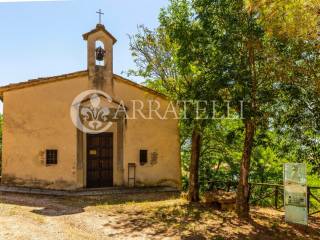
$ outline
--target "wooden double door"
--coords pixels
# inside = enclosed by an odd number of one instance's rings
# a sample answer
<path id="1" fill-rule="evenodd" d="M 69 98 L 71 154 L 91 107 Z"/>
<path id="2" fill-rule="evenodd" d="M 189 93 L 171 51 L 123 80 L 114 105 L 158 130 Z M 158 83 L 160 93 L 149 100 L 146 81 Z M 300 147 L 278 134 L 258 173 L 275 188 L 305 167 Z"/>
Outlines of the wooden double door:
<path id="1" fill-rule="evenodd" d="M 87 187 L 89 188 L 108 187 L 113 186 L 113 133 L 101 133 L 99 134 L 87 134 Z"/>

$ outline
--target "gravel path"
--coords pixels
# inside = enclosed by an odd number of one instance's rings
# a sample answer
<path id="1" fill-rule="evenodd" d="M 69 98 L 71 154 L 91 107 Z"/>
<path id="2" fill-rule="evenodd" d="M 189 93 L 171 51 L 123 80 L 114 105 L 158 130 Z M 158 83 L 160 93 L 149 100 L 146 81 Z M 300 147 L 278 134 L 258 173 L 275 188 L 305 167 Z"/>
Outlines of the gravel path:
<path id="1" fill-rule="evenodd" d="M 22 194 L 2 193 L 0 197 L 0 240 L 68 240 L 141 239 L 273 239 L 320 239 L 320 218 L 312 218 L 308 227 L 284 224 L 283 212 L 267 209 L 252 209 L 251 214 L 252 222 L 243 222 L 237 219 L 233 212 L 220 212 L 202 204 L 190 205 L 183 199 L 177 198 L 174 194 L 164 193 L 155 193 L 101 197 L 81 198 L 68 198 L 27 195 Z"/>

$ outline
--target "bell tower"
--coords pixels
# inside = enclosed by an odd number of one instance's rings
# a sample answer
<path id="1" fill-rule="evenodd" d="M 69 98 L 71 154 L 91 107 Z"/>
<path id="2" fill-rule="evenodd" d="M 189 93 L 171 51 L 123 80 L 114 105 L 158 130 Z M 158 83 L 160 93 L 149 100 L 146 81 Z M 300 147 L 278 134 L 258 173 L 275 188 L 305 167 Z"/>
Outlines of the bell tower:
<path id="1" fill-rule="evenodd" d="M 87 33 L 83 34 L 83 39 L 87 41 L 87 51 L 89 79 L 89 86 L 91 89 L 106 90 L 108 94 L 112 95 L 113 89 L 113 46 L 117 40 L 108 32 L 103 24 L 101 24 L 101 9 L 98 13 L 100 14 L 99 18 L 100 20 L 95 29 Z"/>

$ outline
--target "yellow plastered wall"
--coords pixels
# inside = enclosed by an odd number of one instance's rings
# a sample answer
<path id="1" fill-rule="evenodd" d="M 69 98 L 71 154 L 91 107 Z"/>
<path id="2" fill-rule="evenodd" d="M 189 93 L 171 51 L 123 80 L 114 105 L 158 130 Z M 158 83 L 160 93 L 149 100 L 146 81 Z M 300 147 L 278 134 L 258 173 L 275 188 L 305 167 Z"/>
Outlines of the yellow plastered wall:
<path id="1" fill-rule="evenodd" d="M 24 179 L 26 185 L 32 185 L 31 180 L 34 180 L 34 185 L 41 184 L 37 182 L 42 180 L 44 187 L 55 188 L 76 188 L 76 161 L 77 155 L 76 130 L 71 121 L 70 116 L 70 106 L 75 96 L 86 88 L 87 84 L 87 77 L 82 77 L 33 86 L 15 90 L 4 93 L 4 115 L 3 138 L 3 173 L 4 179 L 14 177 L 24 185 Z M 58 164 L 51 166 L 45 166 L 44 151 L 47 149 L 58 149 Z"/>
<path id="2" fill-rule="evenodd" d="M 10 91 L 4 93 L 3 157 L 3 180 L 8 183 L 13 182 L 20 185 L 59 189 L 72 189 L 84 187 L 85 177 L 77 177 L 77 132 L 70 118 L 70 107 L 73 100 L 78 94 L 88 89 L 88 76 L 83 76 L 24 88 Z M 168 120 L 145 120 L 140 116 L 135 120 L 127 119 L 124 134 L 124 166 L 123 183 L 127 185 L 128 169 L 128 163 L 136 163 L 136 176 L 137 184 L 146 186 L 165 185 L 180 187 L 181 183 L 180 156 L 180 150 L 178 120 L 172 118 Z M 168 101 L 121 80 L 115 78 L 113 95 L 118 100 L 122 100 L 129 109 L 128 114 L 132 114 L 132 100 L 142 100 L 147 107 L 149 99 L 157 99 L 161 104 L 160 112 L 164 113 L 167 106 Z M 54 166 L 46 166 L 43 154 L 46 149 L 58 149 L 58 164 Z M 147 149 L 149 162 L 142 167 L 139 162 L 139 149 Z M 158 152 L 157 164 L 150 164 L 150 152 Z M 114 169 L 116 169 L 117 154 L 114 154 Z M 116 184 L 122 181 L 117 178 L 116 171 L 114 176 Z M 117 132 L 115 127 L 109 131 Z M 113 148 L 117 147 L 115 138 Z"/>
<path id="3" fill-rule="evenodd" d="M 159 101 L 161 106 L 159 112 L 162 117 L 170 103 L 166 100 L 121 81 L 116 81 L 115 86 L 115 97 L 124 101 L 126 105 L 129 109 L 128 113 L 129 117 L 125 131 L 124 156 L 125 174 L 125 183 L 127 183 L 128 175 L 128 163 L 136 163 L 136 180 L 139 185 L 167 185 L 177 187 L 181 186 L 180 146 L 178 120 L 174 118 L 173 114 L 168 114 L 169 119 L 165 120 L 159 119 L 155 113 L 152 116 L 153 120 L 144 119 L 140 114 L 136 114 L 136 120 L 132 119 L 133 102 L 130 100 L 139 100 L 143 101 L 145 107 L 143 112 L 145 116 L 148 116 L 149 102 L 147 101 L 154 100 Z M 140 149 L 148 150 L 148 163 L 142 166 L 139 164 L 139 157 Z M 150 165 L 151 155 L 152 152 L 156 152 L 158 155 L 157 163 L 154 165 Z"/>

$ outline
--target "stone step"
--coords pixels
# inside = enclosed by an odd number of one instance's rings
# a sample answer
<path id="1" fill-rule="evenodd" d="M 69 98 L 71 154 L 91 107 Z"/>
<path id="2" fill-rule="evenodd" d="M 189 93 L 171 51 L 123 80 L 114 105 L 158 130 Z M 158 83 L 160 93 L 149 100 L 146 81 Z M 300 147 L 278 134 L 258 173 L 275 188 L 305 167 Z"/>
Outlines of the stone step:
<path id="1" fill-rule="evenodd" d="M 59 190 L 41 189 L 21 187 L 3 186 L 0 185 L 0 193 L 15 193 L 32 194 L 39 195 L 62 196 L 97 196 L 117 194 L 127 194 L 144 193 L 167 192 L 175 192 L 179 193 L 180 191 L 178 189 L 170 187 L 139 187 L 134 188 L 114 187 L 105 188 L 87 189 L 74 190 L 70 191 L 64 190 Z"/>

